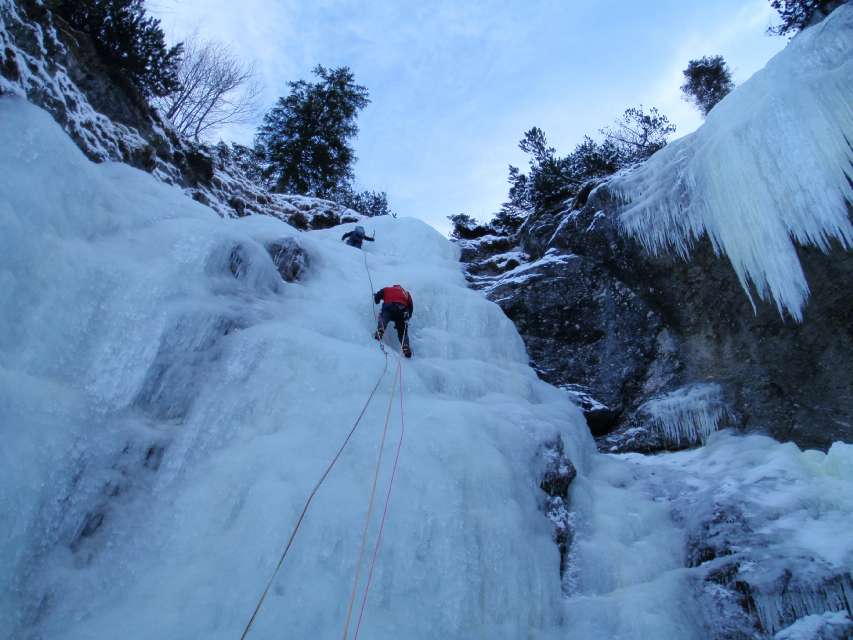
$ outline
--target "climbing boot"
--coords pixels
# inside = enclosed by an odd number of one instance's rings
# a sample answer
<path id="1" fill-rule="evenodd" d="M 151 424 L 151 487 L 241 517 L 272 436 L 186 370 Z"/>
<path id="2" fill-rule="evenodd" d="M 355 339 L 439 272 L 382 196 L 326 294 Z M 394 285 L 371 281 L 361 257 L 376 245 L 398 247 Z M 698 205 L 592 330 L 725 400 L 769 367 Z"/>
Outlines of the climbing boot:
<path id="1" fill-rule="evenodd" d="M 384 329 L 380 328 L 379 327 L 375 333 L 374 332 L 374 337 L 377 341 L 381 341 L 383 337 L 384 333 Z"/>
<path id="2" fill-rule="evenodd" d="M 407 345 L 403 345 L 402 347 L 402 351 L 403 355 L 407 358 L 411 358 L 412 357 L 412 353 L 411 348 Z"/>

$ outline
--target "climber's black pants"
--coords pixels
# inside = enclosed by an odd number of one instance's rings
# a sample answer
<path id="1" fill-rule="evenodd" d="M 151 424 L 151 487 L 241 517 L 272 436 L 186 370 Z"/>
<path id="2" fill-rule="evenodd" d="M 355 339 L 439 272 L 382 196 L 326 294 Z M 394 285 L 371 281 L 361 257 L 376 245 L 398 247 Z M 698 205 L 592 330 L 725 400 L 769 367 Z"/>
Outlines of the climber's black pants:
<path id="1" fill-rule="evenodd" d="M 405 315 L 406 307 L 398 303 L 383 303 L 378 320 L 378 325 L 380 329 L 384 331 L 390 321 L 394 322 L 398 337 L 402 346 L 409 346 L 409 340 Z"/>

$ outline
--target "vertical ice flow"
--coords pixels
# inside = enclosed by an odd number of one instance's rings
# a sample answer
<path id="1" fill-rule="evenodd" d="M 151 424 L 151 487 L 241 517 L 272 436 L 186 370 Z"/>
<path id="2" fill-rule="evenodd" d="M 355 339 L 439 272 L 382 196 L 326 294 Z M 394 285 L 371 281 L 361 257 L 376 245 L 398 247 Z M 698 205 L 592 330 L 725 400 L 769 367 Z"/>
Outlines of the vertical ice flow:
<path id="1" fill-rule="evenodd" d="M 794 244 L 813 245 L 826 251 L 835 240 L 844 248 L 853 248 L 853 227 L 848 216 L 847 202 L 853 202 L 853 35 L 853 3 L 840 7 L 825 20 L 801 33 L 763 68 L 714 107 L 699 130 L 670 144 L 632 172 L 617 178 L 612 185 L 630 204 L 620 218 L 622 226 L 653 252 L 673 250 L 686 258 L 695 242 L 707 234 L 716 251 L 727 256 L 748 294 L 752 285 L 761 299 L 772 299 L 780 310 L 801 321 L 809 290 Z"/>

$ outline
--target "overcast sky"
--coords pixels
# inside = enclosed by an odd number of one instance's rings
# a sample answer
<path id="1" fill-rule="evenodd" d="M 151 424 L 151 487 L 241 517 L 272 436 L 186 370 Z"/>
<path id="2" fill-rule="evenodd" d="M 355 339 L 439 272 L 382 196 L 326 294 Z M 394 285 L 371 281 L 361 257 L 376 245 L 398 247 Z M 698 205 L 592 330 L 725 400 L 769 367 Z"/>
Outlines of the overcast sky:
<path id="1" fill-rule="evenodd" d="M 570 152 L 586 133 L 596 137 L 598 129 L 611 123 L 625 108 L 638 104 L 657 107 L 678 125 L 677 136 L 690 132 L 702 122 L 697 111 L 680 97 L 681 72 L 690 58 L 722 53 L 740 84 L 765 64 L 787 41 L 764 33 L 775 17 L 768 0 L 566 0 L 405 2 L 400 0 L 147 0 L 148 9 L 161 20 L 168 37 L 175 42 L 192 32 L 228 44 L 239 56 L 256 64 L 264 86 L 263 103 L 265 111 L 287 90 L 286 81 L 312 78 L 310 71 L 316 64 L 351 67 L 358 82 L 368 87 L 372 103 L 360 114 L 356 175 L 360 187 L 387 191 L 393 208 L 401 214 L 419 217 L 446 231 L 446 215 L 463 212 L 488 220 L 505 198 L 507 164 L 527 165 L 516 145 L 526 128 L 540 126 L 561 155 Z M 221 131 L 223 138 L 250 143 L 254 125 Z"/>

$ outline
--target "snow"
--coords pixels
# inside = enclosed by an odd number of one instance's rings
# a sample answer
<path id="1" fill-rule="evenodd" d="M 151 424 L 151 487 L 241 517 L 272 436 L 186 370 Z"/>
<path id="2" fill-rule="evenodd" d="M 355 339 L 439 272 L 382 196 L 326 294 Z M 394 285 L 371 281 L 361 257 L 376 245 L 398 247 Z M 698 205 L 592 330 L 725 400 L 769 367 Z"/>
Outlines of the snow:
<path id="1" fill-rule="evenodd" d="M 515 285 L 520 285 L 540 275 L 538 271 L 541 268 L 548 265 L 564 264 L 570 261 L 578 258 L 578 256 L 571 254 L 559 254 L 556 249 L 549 249 L 542 257 L 536 260 L 524 263 L 512 269 L 493 278 L 484 277 L 479 280 L 490 283 L 484 290 L 486 293 L 498 287 L 510 284 Z"/>
<path id="2" fill-rule="evenodd" d="M 789 627 L 779 632 L 774 636 L 774 640 L 843 640 L 850 637 L 853 632 L 853 619 L 845 612 L 834 612 L 818 615 L 810 615 L 798 621 Z"/>
<path id="3" fill-rule="evenodd" d="M 670 501 L 672 512 L 685 537 L 717 545 L 717 559 L 709 562 L 709 570 L 728 564 L 737 566 L 736 578 L 749 586 L 761 626 L 772 634 L 791 624 L 796 617 L 850 609 L 853 604 L 853 540 L 848 532 L 853 529 L 853 445 L 837 442 L 825 453 L 813 450 L 802 451 L 791 443 L 781 444 L 761 435 L 737 436 L 727 430 L 714 433 L 703 448 L 658 456 L 626 454 L 618 458 L 633 467 L 632 484 L 647 495 Z M 700 565 L 689 572 L 701 576 L 705 569 Z"/>
<path id="4" fill-rule="evenodd" d="M 739 436 L 727 430 L 712 434 L 703 448 L 653 456 L 630 454 L 600 456 L 576 479 L 572 489 L 574 536 L 565 582 L 567 619 L 571 625 L 570 638 L 721 638 L 723 630 L 738 632 L 726 637 L 753 637 L 755 630 L 736 602 L 741 594 L 728 594 L 708 577 L 709 572 L 733 564 L 736 579 L 749 587 L 761 626 L 771 635 L 790 625 L 796 617 L 819 616 L 829 611 L 849 611 L 853 602 L 853 538 L 848 534 L 853 528 L 853 445 L 836 443 L 827 453 L 801 450 L 791 443 L 781 444 L 761 435 Z M 717 557 L 703 564 L 690 562 L 689 551 L 695 543 L 717 545 Z"/>
<path id="5" fill-rule="evenodd" d="M 506 264 L 512 261 L 515 261 L 519 263 L 523 263 L 530 260 L 529 254 L 517 249 L 491 256 L 490 261 L 497 263 L 499 269 L 504 268 Z"/>
<path id="6" fill-rule="evenodd" d="M 638 408 L 638 413 L 648 419 L 652 427 L 664 436 L 666 441 L 681 446 L 703 444 L 711 433 L 715 431 L 733 415 L 723 396 L 723 391 L 719 384 L 712 383 L 698 383 L 676 389 L 666 394 L 647 401 Z"/>
<path id="7" fill-rule="evenodd" d="M 591 395 L 589 389 L 581 385 L 573 384 L 564 384 L 559 387 L 570 394 L 576 404 L 590 411 L 610 410 L 608 406 L 602 403 Z"/>
<path id="8" fill-rule="evenodd" d="M 11 0 L 0 0 L 0 67 L 17 70 L 0 76 L 0 93 L 25 97 L 49 110 L 89 158 L 99 162 L 118 161 L 146 157 L 153 163 L 152 175 L 166 184 L 184 184 L 187 195 L 202 201 L 223 217 L 237 217 L 254 213 L 274 216 L 286 221 L 301 219 L 301 223 L 311 224 L 316 217 L 328 220 L 342 217 L 361 218 L 357 212 L 330 201 L 292 194 L 272 194 L 248 178 L 236 163 L 226 143 L 210 146 L 178 140 L 161 118 L 140 116 L 135 123 L 141 130 L 114 121 L 94 108 L 86 93 L 103 91 L 105 87 L 98 87 L 98 74 L 103 71 L 88 69 L 91 61 L 78 58 L 79 53 L 68 48 L 53 23 L 49 13 L 30 20 L 19 5 Z M 174 158 L 191 154 L 209 158 L 213 173 L 210 182 L 182 174 L 181 163 Z M 81 69 L 86 69 L 95 75 L 88 79 L 89 87 L 85 89 L 72 80 L 81 76 Z M 100 80 L 108 85 L 109 79 L 105 77 Z M 149 155 L 156 148 L 158 153 Z"/>
<path id="9" fill-rule="evenodd" d="M 651 253 L 674 251 L 687 259 L 695 242 L 707 235 L 716 251 L 728 257 L 744 289 L 751 296 L 751 286 L 761 299 L 772 299 L 781 313 L 786 312 L 799 322 L 810 291 L 794 245 L 813 245 L 827 252 L 835 241 L 848 250 L 853 244 L 853 230 L 845 201 L 853 202 L 853 149 L 847 141 L 853 139 L 853 110 L 850 91 L 853 86 L 853 4 L 847 3 L 817 25 L 802 32 L 763 69 L 717 104 L 697 131 L 666 146 L 642 166 L 614 180 L 611 187 L 630 203 L 620 218 L 624 230 L 638 238 Z"/>
<path id="10" fill-rule="evenodd" d="M 587 234 L 588 233 L 594 230 L 597 222 L 606 218 L 606 217 L 603 211 L 599 211 L 594 214 L 594 216 L 592 220 L 586 229 Z"/>
<path id="11" fill-rule="evenodd" d="M 366 254 L 376 287 L 401 281 L 416 299 L 411 339 L 416 358 L 405 363 L 407 434 L 361 636 L 375 638 L 555 637 L 562 613 L 558 551 L 540 501 L 541 444 L 559 437 L 579 467 L 595 452 L 581 415 L 562 392 L 536 379 L 516 330 L 497 307 L 466 287 L 454 247 L 426 224 L 410 219 L 375 218 L 378 240 L 361 252 L 340 243 L 340 228 L 302 234 L 272 217 L 222 220 L 175 189 L 123 164 L 90 164 L 47 114 L 14 97 L 0 100 L 0 406 L 5 442 L 0 454 L 0 521 L 12 524 L 0 530 L 0 626 L 19 638 L 238 638 L 311 486 L 341 441 L 382 370 L 383 358 L 371 336 L 374 322 L 363 258 Z M 335 637 L 342 630 L 390 382 L 390 374 L 345 453 L 318 495 L 249 637 Z M 294 236 L 308 253 L 310 269 L 301 283 L 283 283 L 263 245 Z M 243 260 L 237 279 L 228 267 L 236 246 Z M 397 414 L 388 440 L 396 444 Z M 392 365 L 399 345 L 391 337 Z"/>

